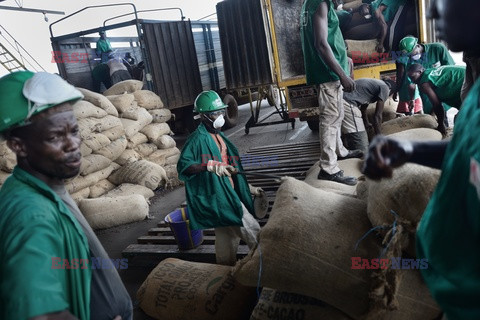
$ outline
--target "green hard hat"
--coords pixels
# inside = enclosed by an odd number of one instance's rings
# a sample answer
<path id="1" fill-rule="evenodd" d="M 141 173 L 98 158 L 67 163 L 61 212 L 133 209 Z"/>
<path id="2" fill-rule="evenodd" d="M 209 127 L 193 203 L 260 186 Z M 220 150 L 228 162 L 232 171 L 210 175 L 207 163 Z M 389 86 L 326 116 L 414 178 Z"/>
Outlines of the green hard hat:
<path id="1" fill-rule="evenodd" d="M 204 91 L 198 95 L 194 103 L 195 109 L 196 112 L 201 113 L 213 112 L 219 110 L 227 108 L 227 105 L 224 104 L 217 92 L 211 90 L 209 91 Z"/>
<path id="2" fill-rule="evenodd" d="M 32 116 L 57 105 L 70 101 L 76 101 L 84 97 L 81 92 L 57 75 L 44 72 L 35 73 L 30 71 L 17 71 L 0 78 L 0 133 L 16 125 L 20 125 Z"/>
<path id="3" fill-rule="evenodd" d="M 407 36 L 402 39 L 399 44 L 399 49 L 402 51 L 408 53 L 406 54 L 410 54 L 418 43 L 418 39 L 415 37 L 411 36 Z"/>

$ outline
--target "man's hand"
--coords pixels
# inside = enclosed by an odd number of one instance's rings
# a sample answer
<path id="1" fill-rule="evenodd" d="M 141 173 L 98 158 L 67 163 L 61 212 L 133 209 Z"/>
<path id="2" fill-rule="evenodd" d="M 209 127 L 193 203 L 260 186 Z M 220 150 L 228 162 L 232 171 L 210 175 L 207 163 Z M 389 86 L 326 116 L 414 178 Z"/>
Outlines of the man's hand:
<path id="1" fill-rule="evenodd" d="M 251 194 L 255 196 L 262 196 L 260 195 L 264 194 L 264 190 L 263 189 L 259 187 L 255 187 L 250 184 L 249 185 L 249 189 Z"/>
<path id="2" fill-rule="evenodd" d="M 387 138 L 381 135 L 375 137 L 370 144 L 369 150 L 362 172 L 369 178 L 376 180 L 386 177 L 392 177 L 393 169 L 406 163 L 412 155 L 413 149 L 411 142 L 407 141 L 403 141 Z"/>
<path id="3" fill-rule="evenodd" d="M 441 133 L 443 137 L 446 137 L 447 133 L 445 126 L 443 123 L 440 123 L 437 128 L 437 130 Z"/>
<path id="4" fill-rule="evenodd" d="M 230 177 L 232 173 L 236 173 L 237 169 L 234 167 L 223 162 L 215 161 L 210 159 L 207 163 L 207 171 L 215 173 L 216 175 L 221 177 L 226 176 Z"/>
<path id="5" fill-rule="evenodd" d="M 382 53 L 384 52 L 384 47 L 382 43 L 378 43 L 376 46 L 375 50 L 377 51 L 375 52 Z"/>
<path id="6" fill-rule="evenodd" d="M 349 77 L 345 75 L 340 78 L 341 84 L 343 86 L 343 90 L 346 92 L 351 92 L 355 90 L 355 84 L 354 80 Z"/>

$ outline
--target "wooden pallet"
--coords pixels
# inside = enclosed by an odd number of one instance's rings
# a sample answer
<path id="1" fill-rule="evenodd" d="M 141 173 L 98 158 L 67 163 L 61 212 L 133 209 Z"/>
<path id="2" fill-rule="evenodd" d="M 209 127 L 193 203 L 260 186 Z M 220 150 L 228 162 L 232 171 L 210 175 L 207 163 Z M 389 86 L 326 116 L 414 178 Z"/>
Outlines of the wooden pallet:
<path id="1" fill-rule="evenodd" d="M 129 259 L 129 266 L 133 264 L 146 265 L 144 264 L 154 265 L 163 260 L 170 257 L 184 260 L 211 263 L 215 263 L 215 236 L 214 229 L 204 230 L 204 240 L 202 244 L 195 249 L 187 250 L 179 250 L 172 232 L 163 220 L 157 227 L 149 230 L 147 235 L 141 236 L 137 239 L 137 243 L 129 245 L 122 253 L 124 257 Z M 320 152 L 318 142 L 304 143 L 276 145 L 252 148 L 247 154 L 253 157 L 275 157 L 275 166 L 270 165 L 266 166 L 261 163 L 249 163 L 243 167 L 246 170 L 261 173 L 282 176 L 291 176 L 304 181 L 306 171 L 319 159 Z M 269 207 L 268 212 L 270 211 L 275 197 L 275 193 L 279 186 L 275 179 L 261 177 L 249 176 L 248 179 L 251 184 L 255 186 L 262 187 L 265 191 L 269 199 Z M 249 251 L 248 247 L 241 241 L 238 249 L 237 256 L 239 259 L 245 256 Z M 269 213 L 266 218 L 259 221 L 262 227 L 268 220 Z"/>

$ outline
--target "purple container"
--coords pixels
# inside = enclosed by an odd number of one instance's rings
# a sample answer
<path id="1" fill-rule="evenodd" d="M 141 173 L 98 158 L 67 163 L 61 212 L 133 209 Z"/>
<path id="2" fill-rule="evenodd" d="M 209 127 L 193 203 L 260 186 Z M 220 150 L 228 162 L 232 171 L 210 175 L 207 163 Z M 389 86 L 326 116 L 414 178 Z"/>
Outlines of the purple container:
<path id="1" fill-rule="evenodd" d="M 172 231 L 177 242 L 177 244 L 180 250 L 187 250 L 192 249 L 200 245 L 203 241 L 203 230 L 191 230 L 190 227 L 188 212 L 187 208 L 180 208 L 170 213 L 166 216 L 164 220 L 169 226 Z"/>

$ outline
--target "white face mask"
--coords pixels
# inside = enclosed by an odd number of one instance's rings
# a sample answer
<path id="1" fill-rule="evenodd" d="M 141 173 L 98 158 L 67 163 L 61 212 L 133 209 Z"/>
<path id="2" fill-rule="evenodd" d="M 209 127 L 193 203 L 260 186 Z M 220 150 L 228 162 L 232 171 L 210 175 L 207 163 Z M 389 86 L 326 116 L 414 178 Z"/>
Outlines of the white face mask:
<path id="1" fill-rule="evenodd" d="M 213 126 L 215 129 L 219 129 L 222 128 L 225 123 L 225 120 L 223 115 L 221 115 L 213 122 Z"/>
<path id="2" fill-rule="evenodd" d="M 414 60 L 419 60 L 421 58 L 421 54 L 417 54 L 410 57 Z"/>
<path id="3" fill-rule="evenodd" d="M 368 20 L 372 18 L 372 15 L 370 14 L 366 15 L 363 17 Z"/>

